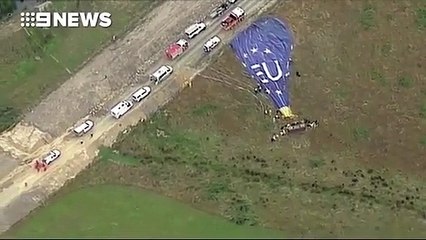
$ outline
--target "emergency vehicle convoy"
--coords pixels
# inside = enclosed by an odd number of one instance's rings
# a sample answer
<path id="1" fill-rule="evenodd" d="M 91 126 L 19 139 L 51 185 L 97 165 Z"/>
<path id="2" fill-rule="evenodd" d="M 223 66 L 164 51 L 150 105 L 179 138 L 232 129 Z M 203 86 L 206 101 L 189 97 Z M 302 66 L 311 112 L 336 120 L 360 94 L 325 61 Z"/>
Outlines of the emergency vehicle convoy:
<path id="1" fill-rule="evenodd" d="M 187 40 L 183 39 L 181 39 L 176 42 L 168 46 L 168 47 L 165 52 L 168 59 L 169 58 L 171 60 L 175 59 L 188 49 L 189 45 Z"/>
<path id="2" fill-rule="evenodd" d="M 130 100 L 122 100 L 111 109 L 110 113 L 114 118 L 119 119 L 128 112 L 130 111 L 134 104 L 139 102 L 146 98 L 151 93 L 151 89 L 148 85 L 139 89 L 133 93 Z M 245 18 L 245 11 L 240 7 L 235 7 L 226 18 L 221 21 L 221 27 L 226 30 L 231 30 L 240 22 Z M 188 41 L 184 39 L 181 39 L 167 47 L 165 53 L 168 59 L 173 60 L 184 53 L 188 49 L 189 45 Z M 61 152 L 57 149 L 53 149 L 41 160 L 35 160 L 35 167 L 37 171 L 44 170 L 61 156 Z M 156 85 L 169 77 L 173 72 L 173 68 L 167 65 L 163 65 L 149 76 L 149 80 L 154 82 Z M 186 28 L 184 33 L 188 39 L 192 39 L 206 29 L 206 24 L 202 22 L 198 22 Z M 82 136 L 91 130 L 94 126 L 94 122 L 91 120 L 85 120 L 83 123 L 73 129 L 74 134 L 78 136 Z M 227 0 L 227 2 L 223 3 L 212 11 L 211 17 L 214 18 L 223 14 L 228 9 L 229 5 L 237 2 L 237 0 Z M 210 52 L 220 44 L 221 40 L 218 36 L 214 36 L 204 43 L 203 48 L 203 52 Z M 317 122 L 309 123 L 307 127 L 317 127 Z M 292 127 L 286 126 L 286 133 L 293 131 Z M 306 128 L 304 125 L 299 128 Z"/>
<path id="3" fill-rule="evenodd" d="M 245 16 L 245 12 L 242 8 L 238 7 L 236 7 L 230 12 L 226 18 L 222 20 L 221 24 L 222 28 L 226 30 L 230 30 L 232 29 L 238 24 L 242 21 L 243 21 Z"/>

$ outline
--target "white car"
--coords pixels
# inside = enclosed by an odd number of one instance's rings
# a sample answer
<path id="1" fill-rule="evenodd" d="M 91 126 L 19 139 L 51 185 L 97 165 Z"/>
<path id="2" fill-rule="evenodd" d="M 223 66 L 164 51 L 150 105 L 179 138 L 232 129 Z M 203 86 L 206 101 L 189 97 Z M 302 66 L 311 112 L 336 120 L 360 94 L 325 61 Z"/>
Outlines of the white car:
<path id="1" fill-rule="evenodd" d="M 76 136 L 81 136 L 85 134 L 90 131 L 93 127 L 94 126 L 94 122 L 91 120 L 86 120 L 81 124 L 73 129 L 74 134 L 78 135 Z"/>
<path id="2" fill-rule="evenodd" d="M 213 50 L 221 41 L 221 40 L 218 36 L 214 36 L 206 42 L 203 47 L 203 49 L 205 52 L 209 52 Z"/>
<path id="3" fill-rule="evenodd" d="M 164 65 L 159 68 L 152 74 L 151 74 L 149 78 L 150 80 L 155 82 L 156 85 L 162 81 L 167 78 L 173 73 L 173 69 L 172 67 L 167 65 Z"/>
<path id="4" fill-rule="evenodd" d="M 52 150 L 41 160 L 43 164 L 48 165 L 49 165 L 55 161 L 61 156 L 61 152 L 57 149 L 53 149 L 55 150 Z"/>
<path id="5" fill-rule="evenodd" d="M 133 103 L 132 102 L 127 100 L 124 100 L 120 102 L 111 109 L 111 115 L 118 119 L 126 113 L 133 107 Z"/>
<path id="6" fill-rule="evenodd" d="M 190 40 L 199 34 L 206 29 L 206 24 L 202 22 L 197 23 L 193 24 L 192 25 L 185 29 L 185 33 Z"/>
<path id="7" fill-rule="evenodd" d="M 132 94 L 132 98 L 134 100 L 132 101 L 139 102 L 145 98 L 150 94 L 151 90 L 152 89 L 148 86 L 146 86 L 141 88 Z"/>

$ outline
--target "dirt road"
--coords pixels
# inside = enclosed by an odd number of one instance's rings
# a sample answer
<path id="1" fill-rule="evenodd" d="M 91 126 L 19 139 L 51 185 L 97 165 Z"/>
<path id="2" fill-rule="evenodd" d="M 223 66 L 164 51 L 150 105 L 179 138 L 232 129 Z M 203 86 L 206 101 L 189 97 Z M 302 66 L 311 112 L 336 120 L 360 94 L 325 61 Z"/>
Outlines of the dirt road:
<path id="1" fill-rule="evenodd" d="M 157 63 L 159 59 L 164 58 L 164 50 L 166 46 L 179 38 L 187 26 L 199 19 L 203 18 L 204 13 L 208 11 L 221 0 L 211 0 L 209 1 L 167 1 L 148 15 L 146 22 L 121 39 L 119 39 L 98 55 L 64 84 L 45 99 L 24 118 L 25 122 L 30 123 L 45 132 L 57 137 L 78 120 L 91 112 L 104 112 L 108 107 L 103 104 L 124 92 L 129 85 L 137 85 L 145 81 L 150 69 Z M 138 69 L 142 72 L 139 77 L 135 74 Z M 54 113 L 54 117 L 45 117 Z"/>
<path id="2" fill-rule="evenodd" d="M 157 31 L 165 25 L 158 19 L 166 16 L 157 16 L 153 26 L 149 26 L 144 29 L 137 29 L 121 41 L 108 49 L 101 56 L 96 58 L 70 80 L 61 87 L 62 95 L 58 92 L 54 93 L 35 111 L 45 112 L 38 122 L 44 126 L 52 125 L 52 135 L 57 137 L 53 141 L 38 148 L 28 155 L 23 156 L 24 160 L 30 160 L 39 157 L 53 148 L 61 149 L 63 156 L 45 172 L 39 174 L 29 165 L 23 165 L 15 169 L 12 173 L 0 180 L 0 232 L 7 230 L 11 225 L 18 221 L 38 205 L 50 194 L 60 188 L 67 180 L 71 179 L 90 164 L 96 155 L 100 146 L 112 144 L 117 135 L 131 125 L 135 124 L 144 119 L 173 98 L 183 87 L 185 81 L 192 77 L 207 64 L 210 57 L 205 55 L 202 50 L 202 44 L 213 35 L 217 34 L 227 42 L 233 35 L 233 31 L 227 32 L 221 31 L 219 23 L 221 18 L 211 21 L 206 21 L 208 28 L 201 35 L 190 41 L 190 49 L 182 56 L 172 63 L 163 59 L 155 64 L 150 63 L 143 66 L 143 72 L 151 66 L 147 72 L 151 72 L 158 66 L 166 63 L 172 65 L 175 69 L 173 76 L 159 85 L 155 86 L 146 82 L 146 73 L 142 77 L 128 78 L 136 71 L 136 67 L 144 60 L 160 58 L 165 45 L 157 46 L 148 43 L 158 43 L 166 37 L 155 36 Z M 91 118 L 95 123 L 93 137 L 87 136 L 80 138 L 72 137 L 65 129 L 88 113 L 95 102 L 104 103 L 107 110 L 120 100 L 130 95 L 132 91 L 140 87 L 141 83 L 150 84 L 154 90 L 150 96 L 140 104 L 136 104 L 131 111 L 119 120 L 113 119 L 108 113 L 96 115 Z M 242 0 L 237 3 L 247 11 L 247 20 L 241 25 L 247 25 L 252 18 L 276 3 L 273 1 L 263 1 Z M 188 9 L 194 9 L 195 2 L 181 2 L 170 1 L 165 9 L 177 13 L 174 8 L 183 7 L 178 5 L 190 3 Z M 108 74 L 108 79 L 100 81 L 95 84 L 84 79 L 101 77 Z M 49 113 L 53 111 L 47 107 L 49 101 L 58 107 L 57 112 L 53 118 Z M 123 78 L 123 82 L 139 84 L 136 86 L 123 87 L 124 83 L 118 85 L 117 80 Z M 136 43 L 145 41 L 145 45 L 129 47 L 128 41 Z M 142 49 L 150 49 L 153 55 L 143 54 Z M 103 70 L 98 76 L 92 72 L 97 69 Z M 113 49 L 120 49 L 121 54 L 113 53 Z M 113 89 L 117 89 L 117 95 L 110 94 Z M 35 113 L 27 118 L 36 118 Z M 80 101 L 88 104 L 80 106 Z M 84 93 L 79 95 L 79 89 Z M 59 128 L 53 128 L 56 123 Z M 150 58 L 141 56 L 154 56 Z M 86 88 L 93 89 L 88 92 Z M 209 9 L 203 12 L 207 14 Z M 148 40 L 151 34 L 152 40 Z M 113 97 L 118 95 L 122 97 Z"/>
<path id="3" fill-rule="evenodd" d="M 143 23 L 123 38 L 116 41 L 89 62 L 71 78 L 45 99 L 41 103 L 25 116 L 23 123 L 18 124 L 11 132 L 0 134 L 0 151 L 17 159 L 26 158 L 38 148 L 46 143 L 45 139 L 51 139 L 62 135 L 65 130 L 90 113 L 95 114 L 103 114 L 108 107 L 104 104 L 115 97 L 120 95 L 132 85 L 138 85 L 145 80 L 149 72 L 144 70 L 152 68 L 154 63 L 162 56 L 166 46 L 177 39 L 181 34 L 182 30 L 196 19 L 202 18 L 204 12 L 208 11 L 221 0 L 211 0 L 209 1 L 167 1 L 151 12 Z M 7 165 L 16 167 L 16 161 L 9 162 L 7 158 L 2 158 L 0 163 L 8 161 Z M 137 69 L 141 70 L 141 76 L 134 75 Z M 10 26 L 20 25 L 11 21 Z M 0 177 L 4 176 L 4 171 L 0 171 Z M 1 25 L 2 29 L 7 26 Z"/>

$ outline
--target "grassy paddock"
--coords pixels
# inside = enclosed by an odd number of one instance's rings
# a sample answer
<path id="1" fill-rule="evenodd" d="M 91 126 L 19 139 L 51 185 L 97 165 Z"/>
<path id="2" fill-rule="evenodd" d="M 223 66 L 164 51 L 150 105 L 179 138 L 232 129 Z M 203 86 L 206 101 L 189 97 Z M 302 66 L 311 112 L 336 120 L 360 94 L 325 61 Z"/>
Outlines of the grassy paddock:
<path id="1" fill-rule="evenodd" d="M 40 210 L 37 215 L 30 216 L 27 221 L 19 225 L 12 231 L 6 234 L 6 236 L 22 238 L 23 237 L 106 237 L 260 237 L 283 237 L 282 233 L 259 228 L 238 226 L 218 217 L 201 212 L 186 205 L 150 192 L 146 192 L 135 188 L 118 186 L 103 185 L 80 189 L 65 195 L 58 197 L 47 207 Z"/>
<path id="2" fill-rule="evenodd" d="M 222 102 L 206 92 L 214 93 L 221 89 L 218 85 L 198 82 L 195 90 L 185 91 L 181 97 L 165 110 L 158 113 L 148 122 L 141 124 L 120 139 L 113 149 L 104 148 L 101 152 L 101 163 L 90 170 L 89 175 L 83 176 L 81 181 L 108 182 L 147 186 L 137 176 L 145 176 L 150 179 L 160 182 L 162 186 L 152 185 L 154 189 L 179 198 L 180 195 L 200 196 L 201 200 L 197 204 L 206 211 L 213 211 L 220 214 L 231 222 L 241 225 L 265 225 L 283 230 L 294 236 L 336 236 L 355 237 L 416 236 L 425 229 L 422 219 L 426 205 L 422 180 L 407 177 L 404 173 L 396 174 L 385 169 L 371 169 L 356 161 L 355 153 L 348 150 L 336 151 L 312 151 L 311 145 L 319 135 L 315 133 L 311 136 L 296 136 L 292 139 L 286 139 L 280 144 L 268 146 L 268 136 L 263 129 L 263 116 L 253 111 L 243 115 L 235 101 L 242 102 L 248 95 L 222 91 L 222 97 L 228 98 L 228 94 L 233 97 L 221 103 L 228 108 L 221 107 L 202 114 L 197 109 L 207 109 Z M 362 127 L 353 127 L 351 141 L 360 145 L 370 137 L 369 129 Z M 197 94 L 205 99 L 196 103 L 187 101 Z M 245 120 L 244 126 L 238 124 L 240 118 Z M 393 226 L 391 231 L 386 226 Z"/>
<path id="3" fill-rule="evenodd" d="M 111 11 L 113 23 L 111 27 L 106 29 L 102 28 L 52 29 L 28 29 L 28 33 L 22 29 L 14 33 L 9 34 L 4 38 L 0 39 L 0 80 L 0 132 L 19 120 L 19 116 L 49 93 L 55 89 L 85 62 L 89 58 L 111 40 L 112 35 L 120 35 L 130 28 L 153 8 L 162 1 L 108 1 L 98 0 L 96 1 L 80 1 L 79 11 Z M 61 11 L 68 10 L 76 10 L 76 1 L 53 1 L 53 8 Z"/>

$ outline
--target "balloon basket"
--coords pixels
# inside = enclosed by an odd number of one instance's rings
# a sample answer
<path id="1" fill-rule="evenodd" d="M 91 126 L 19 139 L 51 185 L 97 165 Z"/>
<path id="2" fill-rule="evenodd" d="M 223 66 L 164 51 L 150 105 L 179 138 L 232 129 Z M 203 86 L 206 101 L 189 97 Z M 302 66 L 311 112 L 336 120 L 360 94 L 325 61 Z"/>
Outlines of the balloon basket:
<path id="1" fill-rule="evenodd" d="M 279 112 L 282 114 L 283 118 L 288 119 L 292 119 L 296 117 L 296 115 L 294 115 L 289 107 L 284 107 L 280 109 L 279 108 Z"/>

